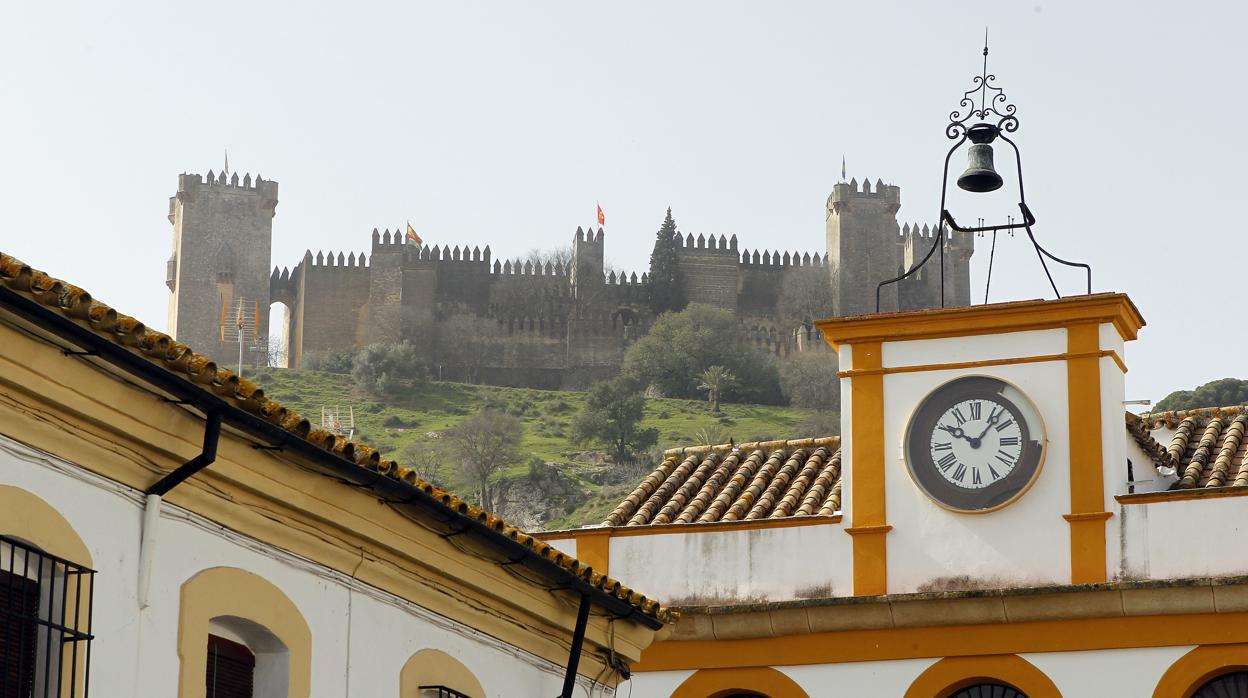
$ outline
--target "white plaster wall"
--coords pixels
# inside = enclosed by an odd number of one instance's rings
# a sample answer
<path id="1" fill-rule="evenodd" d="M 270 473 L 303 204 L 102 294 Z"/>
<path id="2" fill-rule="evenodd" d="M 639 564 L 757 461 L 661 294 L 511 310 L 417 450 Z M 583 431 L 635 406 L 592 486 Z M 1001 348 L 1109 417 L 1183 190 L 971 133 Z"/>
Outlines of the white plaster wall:
<path id="1" fill-rule="evenodd" d="M 93 615 L 91 694 L 105 696 L 175 696 L 179 665 L 176 649 L 180 586 L 195 574 L 209 567 L 230 566 L 253 572 L 279 587 L 299 609 L 313 632 L 312 697 L 396 696 L 401 668 L 410 656 L 422 648 L 436 648 L 455 656 L 473 672 L 491 697 L 556 695 L 562 683 L 561 669 L 428 611 L 260 543 L 224 531 L 201 518 L 167 505 L 163 510 L 153 571 L 150 607 L 140 612 L 136 599 L 141 506 L 139 494 L 0 436 L 0 483 L 28 490 L 59 511 L 87 544 L 97 571 Z"/>
<path id="2" fill-rule="evenodd" d="M 1127 491 L 1127 441 L 1131 440 L 1125 429 L 1125 375 L 1112 357 L 1099 358 L 1100 382 L 1104 501 L 1104 510 L 1113 512 L 1115 503 L 1114 496 Z M 1121 517 L 1111 516 L 1106 522 L 1106 562 L 1108 575 L 1121 568 L 1121 547 L 1119 543 L 1122 531 Z M 1111 322 L 1099 325 L 1099 347 L 1103 350 L 1113 350 L 1121 356 L 1124 344 Z"/>
<path id="3" fill-rule="evenodd" d="M 888 537 L 888 592 L 910 593 L 941 579 L 966 575 L 985 584 L 1009 586 L 1069 582 L 1069 525 L 1061 516 L 1069 511 L 1069 462 L 1067 374 L 1065 362 L 1057 361 L 983 367 L 972 371 L 933 371 L 885 375 L 884 384 L 887 517 L 893 528 Z M 1030 396 L 1045 423 L 1047 442 L 1045 459 L 1036 482 L 1022 498 L 1001 510 L 984 514 L 958 514 L 937 506 L 914 484 L 907 470 L 903 443 L 908 422 L 915 408 L 926 395 L 945 382 L 967 375 L 989 375 L 1012 383 Z M 998 336 L 976 336 L 974 344 L 994 345 Z M 1015 337 L 1002 342 L 1001 353 L 1015 349 Z M 1042 331 L 1059 337 L 1064 351 L 1065 330 Z M 1041 338 L 1029 332 L 1030 339 L 1042 343 Z"/>
<path id="4" fill-rule="evenodd" d="M 1064 698 L 1104 698 L 1108 696 L 1137 697 L 1151 696 L 1163 673 L 1184 654 L 1191 650 L 1191 646 L 1147 648 L 1077 652 L 1036 653 L 1019 655 L 1039 669 L 1054 682 Z"/>
<path id="5" fill-rule="evenodd" d="M 841 525 L 830 523 L 795 527 L 613 537 L 610 541 L 610 567 L 612 576 L 667 604 L 739 600 L 777 601 L 801 598 L 850 595 L 852 591 L 852 542 Z"/>
<path id="6" fill-rule="evenodd" d="M 560 539 L 545 540 L 547 544 L 568 555 L 576 558 L 577 542 L 575 538 L 562 538 Z"/>
<path id="7" fill-rule="evenodd" d="M 882 347 L 883 367 L 895 367 L 966 362 L 1037 356 L 1066 353 L 1067 347 L 1066 329 L 1036 330 L 990 335 L 885 342 Z"/>
<path id="8" fill-rule="evenodd" d="M 1118 510 L 1126 528 L 1126 535 L 1122 542 L 1124 574 L 1131 577 L 1159 579 L 1248 574 L 1248 501 L 1240 497 L 1185 500 L 1119 505 Z"/>

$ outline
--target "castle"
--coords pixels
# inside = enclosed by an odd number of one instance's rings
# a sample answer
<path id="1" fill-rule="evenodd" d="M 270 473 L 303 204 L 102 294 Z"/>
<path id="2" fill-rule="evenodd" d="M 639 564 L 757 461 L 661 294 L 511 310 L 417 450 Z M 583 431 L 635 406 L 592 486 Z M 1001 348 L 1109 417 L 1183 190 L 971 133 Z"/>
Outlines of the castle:
<path id="1" fill-rule="evenodd" d="M 268 357 L 254 351 L 242 352 L 243 344 L 263 345 L 270 332 L 267 309 L 275 302 L 286 307 L 286 325 L 280 333 L 289 367 L 298 367 L 311 352 L 335 352 L 420 336 L 457 318 L 472 317 L 480 340 L 452 351 L 438 371 L 442 378 L 546 388 L 578 388 L 618 372 L 626 346 L 646 332 L 652 321 L 647 274 L 604 272 L 604 229 L 576 229 L 569 262 L 536 263 L 494 259 L 489 245 L 443 247 L 406 244 L 402 231 L 373 231 L 369 253 L 307 252 L 293 268 L 270 268 L 272 222 L 278 200 L 278 182 L 209 171 L 208 175 L 181 174 L 168 212 L 173 228 L 173 254 L 166 268 L 170 293 L 169 328 L 175 337 L 231 364 L 241 353 L 244 363 L 263 363 Z M 933 244 L 934 226 L 899 225 L 900 187 L 853 180 L 836 184 L 826 203 L 826 251 L 810 254 L 739 248 L 737 236 L 678 235 L 675 253 L 687 301 L 728 309 L 740 319 L 739 340 L 780 356 L 821 344 L 810 326 L 792 328 L 778 319 L 777 307 L 787 276 L 800 273 L 825 274 L 834 300 L 826 315 L 845 316 L 876 311 L 876 285 L 909 269 Z M 940 267 L 930 263 L 909 279 L 882 289 L 881 311 L 922 309 L 941 306 Z M 973 236 L 954 233 L 945 241 L 945 306 L 968 305 Z M 453 358 L 472 355 L 475 369 Z"/>

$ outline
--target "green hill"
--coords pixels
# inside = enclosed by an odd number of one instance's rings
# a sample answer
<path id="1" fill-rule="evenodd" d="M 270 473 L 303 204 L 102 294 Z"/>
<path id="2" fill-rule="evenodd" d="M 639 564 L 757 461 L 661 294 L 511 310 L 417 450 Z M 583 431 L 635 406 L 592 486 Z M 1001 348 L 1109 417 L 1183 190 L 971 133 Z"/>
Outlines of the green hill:
<path id="1" fill-rule="evenodd" d="M 635 465 L 607 464 L 601 454 L 573 444 L 569 437 L 571 420 L 583 405 L 585 393 L 432 382 L 421 384 L 404 395 L 383 399 L 358 392 L 347 375 L 282 369 L 261 369 L 249 376 L 264 388 L 267 394 L 319 424 L 323 407 L 338 407 L 344 415 L 353 408 L 356 430 L 354 438 L 375 447 L 426 478 L 471 500 L 473 488 L 439 440 L 443 433 L 487 404 L 521 418 L 525 432 L 518 464 L 498 475 L 506 503 L 499 513 L 521 526 L 558 528 L 598 522 L 622 499 L 641 476 L 653 468 L 662 448 L 708 442 L 723 443 L 730 437 L 739 442 L 783 437 L 825 435 L 798 433 L 803 430 L 826 430 L 827 417 L 806 409 L 773 406 L 724 404 L 721 415 L 709 414 L 705 401 L 648 399 L 644 426 L 660 429 L 659 449 Z"/>

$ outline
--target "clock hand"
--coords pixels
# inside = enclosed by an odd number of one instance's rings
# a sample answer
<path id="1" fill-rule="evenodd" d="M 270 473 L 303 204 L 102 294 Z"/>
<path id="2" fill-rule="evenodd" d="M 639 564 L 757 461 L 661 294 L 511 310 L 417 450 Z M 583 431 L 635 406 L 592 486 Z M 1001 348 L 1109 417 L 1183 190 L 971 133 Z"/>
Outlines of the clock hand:
<path id="1" fill-rule="evenodd" d="M 987 421 L 987 425 L 978 437 L 975 437 L 975 441 L 980 441 L 995 424 L 999 421 L 1000 410 L 991 412 Z"/>
<path id="2" fill-rule="evenodd" d="M 967 436 L 964 431 L 964 430 L 959 427 L 952 427 L 945 425 L 938 425 L 938 428 L 947 432 L 956 438 L 961 438 L 969 442 L 972 442 L 972 438 Z"/>

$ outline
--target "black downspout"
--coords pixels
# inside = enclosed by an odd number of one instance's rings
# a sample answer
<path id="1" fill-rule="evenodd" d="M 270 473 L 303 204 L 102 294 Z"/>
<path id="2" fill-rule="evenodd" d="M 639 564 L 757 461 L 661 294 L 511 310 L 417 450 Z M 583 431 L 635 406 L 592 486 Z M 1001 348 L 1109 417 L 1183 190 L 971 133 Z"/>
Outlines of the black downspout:
<path id="1" fill-rule="evenodd" d="M 178 485 L 215 461 L 222 420 L 221 412 L 214 412 L 207 413 L 203 442 L 203 447 L 201 453 L 172 471 L 145 491 L 147 495 L 163 496 Z"/>
<path id="2" fill-rule="evenodd" d="M 572 698 L 581 653 L 585 635 L 591 602 L 588 594 L 582 594 L 566 672 L 563 687 L 560 698 Z"/>

